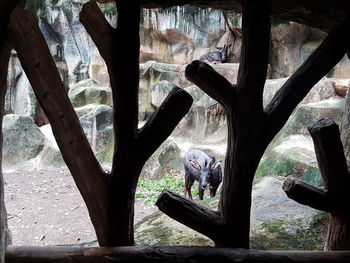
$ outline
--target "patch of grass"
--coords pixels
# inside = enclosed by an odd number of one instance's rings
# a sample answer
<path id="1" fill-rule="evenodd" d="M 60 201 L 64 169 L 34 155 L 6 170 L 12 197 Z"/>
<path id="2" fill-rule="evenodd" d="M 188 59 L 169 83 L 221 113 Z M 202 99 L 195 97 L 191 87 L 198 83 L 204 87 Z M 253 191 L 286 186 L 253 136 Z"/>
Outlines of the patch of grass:
<path id="1" fill-rule="evenodd" d="M 171 171 L 160 178 L 154 179 L 140 178 L 138 184 L 138 190 L 135 196 L 137 198 L 145 198 L 144 204 L 150 203 L 154 205 L 159 195 L 164 189 L 168 189 L 177 193 L 183 194 L 185 182 L 184 184 L 184 178 L 179 176 L 176 171 Z"/>
<path id="2" fill-rule="evenodd" d="M 327 230 L 327 223 L 328 217 L 327 213 L 323 212 L 318 212 L 313 218 L 310 224 L 310 229 L 303 229 L 298 226 L 301 222 L 284 222 L 266 223 L 262 224 L 263 232 L 254 236 L 251 240 L 251 248 L 255 249 L 264 250 L 315 250 L 322 251 L 324 246 L 326 232 Z M 289 226 L 296 226 L 298 227 L 298 228 L 295 234 L 288 233 L 287 228 Z"/>

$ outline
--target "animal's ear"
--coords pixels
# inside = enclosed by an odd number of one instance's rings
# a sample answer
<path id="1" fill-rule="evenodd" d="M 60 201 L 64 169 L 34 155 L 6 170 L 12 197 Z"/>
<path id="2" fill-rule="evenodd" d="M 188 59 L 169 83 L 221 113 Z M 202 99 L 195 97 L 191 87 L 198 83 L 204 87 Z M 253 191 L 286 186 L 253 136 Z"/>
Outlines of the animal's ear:
<path id="1" fill-rule="evenodd" d="M 201 166 L 199 164 L 196 160 L 190 160 L 191 163 L 193 167 L 199 171 L 201 170 Z"/>
<path id="2" fill-rule="evenodd" d="M 211 165 L 210 170 L 214 170 L 215 169 L 220 165 L 222 161 L 217 161 L 215 162 Z"/>

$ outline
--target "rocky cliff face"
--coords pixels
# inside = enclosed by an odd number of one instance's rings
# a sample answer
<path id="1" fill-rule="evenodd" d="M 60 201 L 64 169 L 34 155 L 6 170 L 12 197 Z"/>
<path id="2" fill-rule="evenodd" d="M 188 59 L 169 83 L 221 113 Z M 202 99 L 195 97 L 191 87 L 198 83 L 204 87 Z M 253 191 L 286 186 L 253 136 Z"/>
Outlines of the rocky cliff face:
<path id="1" fill-rule="evenodd" d="M 228 29 L 221 11 L 212 9 L 202 9 L 189 6 L 184 6 L 180 7 L 175 7 L 164 10 L 158 9 L 149 10 L 143 9 L 143 16 L 141 20 L 141 35 L 142 41 L 140 58 L 142 63 L 151 60 L 156 60 L 162 62 L 180 64 L 190 63 L 192 60 L 197 59 L 202 55 L 210 51 L 215 50 L 221 37 L 225 34 Z"/>
<path id="2" fill-rule="evenodd" d="M 143 9 L 140 28 L 141 41 L 140 60 L 141 64 L 140 71 L 140 121 L 146 120 L 154 109 L 158 107 L 167 94 L 173 83 L 187 89 L 195 99 L 194 105 L 189 113 L 176 130 L 183 132 L 189 129 L 202 139 L 211 137 L 214 141 L 221 135 L 225 136 L 226 132 L 224 113 L 221 107 L 214 101 L 194 87 L 184 76 L 184 64 L 188 63 L 204 54 L 215 50 L 225 44 L 229 46 L 229 64 L 218 64 L 213 68 L 234 83 L 236 79 L 240 54 L 241 38 L 240 30 L 241 24 L 241 16 L 227 11 L 223 12 L 213 9 L 202 9 L 189 6 L 184 6 L 165 9 Z M 62 78 L 65 84 L 72 89 L 69 94 L 77 99 L 82 99 L 87 94 L 85 89 L 74 95 L 73 88 L 84 80 L 88 80 L 96 86 L 88 94 L 100 94 L 99 104 L 110 93 L 109 86 L 109 80 L 105 64 L 100 56 L 96 47 L 79 21 L 79 13 L 85 0 L 30 0 L 27 6 L 38 16 L 38 22 L 47 42 Z M 326 34 L 299 24 L 282 21 L 273 20 L 271 34 L 270 70 L 268 74 L 269 78 L 279 78 L 291 75 L 324 38 Z M 9 70 L 9 88 L 6 101 L 6 113 L 31 116 L 37 125 L 41 126 L 47 124 L 47 120 L 40 110 L 28 81 L 20 66 L 15 52 L 13 50 Z M 328 76 L 348 77 L 349 71 L 343 70 L 350 66 L 348 58 L 345 56 L 342 61 Z M 100 6 L 106 17 L 114 27 L 116 23 L 115 4 L 109 3 Z M 87 130 L 95 126 L 86 124 Z M 97 137 L 91 136 L 92 144 Z M 82 106 L 79 100 L 75 106 Z M 188 138 L 192 138 L 190 133 Z"/>

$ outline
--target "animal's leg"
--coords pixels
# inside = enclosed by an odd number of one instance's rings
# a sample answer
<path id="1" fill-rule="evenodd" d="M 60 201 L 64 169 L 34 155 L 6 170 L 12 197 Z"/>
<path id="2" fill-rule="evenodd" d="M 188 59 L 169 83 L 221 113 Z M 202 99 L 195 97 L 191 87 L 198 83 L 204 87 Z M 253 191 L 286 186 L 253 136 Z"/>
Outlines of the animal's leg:
<path id="1" fill-rule="evenodd" d="M 217 187 L 214 187 L 210 186 L 210 196 L 211 198 L 215 196 L 216 195 Z"/>
<path id="2" fill-rule="evenodd" d="M 199 183 L 198 193 L 199 191 L 199 199 L 202 200 L 203 200 L 204 190 Z"/>
<path id="3" fill-rule="evenodd" d="M 192 197 L 191 188 L 194 182 L 195 181 L 191 181 L 189 182 L 188 191 L 188 195 L 191 200 L 194 199 Z"/>
<path id="4" fill-rule="evenodd" d="M 187 192 L 190 199 L 192 200 L 191 188 L 194 182 L 194 181 L 190 179 L 190 174 L 189 174 L 185 172 L 185 186 L 184 195 L 186 198 L 186 192 Z"/>

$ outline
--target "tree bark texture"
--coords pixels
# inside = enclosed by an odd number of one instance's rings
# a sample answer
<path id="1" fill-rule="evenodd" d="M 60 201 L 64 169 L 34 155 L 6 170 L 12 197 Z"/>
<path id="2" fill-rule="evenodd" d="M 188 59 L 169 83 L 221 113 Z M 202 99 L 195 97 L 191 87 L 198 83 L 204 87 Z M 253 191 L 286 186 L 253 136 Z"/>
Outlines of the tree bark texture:
<path id="1" fill-rule="evenodd" d="M 208 94 L 222 104 L 226 112 L 228 127 L 228 143 L 225 164 L 224 178 L 219 208 L 219 218 L 217 222 L 212 222 L 213 218 L 209 216 L 207 220 L 200 218 L 195 222 L 203 222 L 201 227 L 197 225 L 198 231 L 212 238 L 217 246 L 249 248 L 250 213 L 252 184 L 255 172 L 261 158 L 266 148 L 273 138 L 284 125 L 295 108 L 308 92 L 343 56 L 350 47 L 350 36 L 346 33 L 350 25 L 349 19 L 331 32 L 325 40 L 310 56 L 278 91 L 268 105 L 263 110 L 262 97 L 267 68 L 270 37 L 270 23 L 268 1 L 246 0 L 243 3 L 243 16 L 242 21 L 243 39 L 240 66 L 237 80 L 237 84 L 233 85 L 217 73 L 207 64 L 197 61 L 192 62 L 186 69 L 186 77 Z M 162 205 L 164 211 L 171 216 L 175 211 L 169 212 L 176 206 L 176 213 L 184 214 L 190 211 L 188 202 L 174 197 L 172 201 L 179 204 L 170 206 L 162 202 L 161 198 L 168 198 L 172 195 L 162 195 L 157 202 Z M 191 223 L 183 216 L 177 216 L 178 220 L 187 225 Z M 208 225 L 212 225 L 214 230 L 209 235 L 203 229 Z M 211 213 L 208 211 L 203 211 L 200 216 Z"/>
<path id="2" fill-rule="evenodd" d="M 6 262 L 9 263 L 73 263 L 95 263 L 130 262 L 155 263 L 160 262 L 165 263 L 172 262 L 193 263 L 220 262 L 224 263 L 233 262 L 280 263 L 326 263 L 349 262 L 350 258 L 350 251 L 324 252 L 285 251 L 261 251 L 242 249 L 216 248 L 212 247 L 127 247 L 103 248 L 75 248 L 53 247 L 15 247 L 11 246 L 7 249 L 6 256 Z"/>
<path id="3" fill-rule="evenodd" d="M 9 29 L 9 37 L 17 52 L 23 68 L 27 75 L 39 102 L 52 125 L 53 132 L 64 159 L 86 203 L 100 246 L 134 245 L 134 240 L 134 197 L 138 179 L 143 165 L 164 140 L 168 137 L 177 124 L 187 112 L 192 104 L 192 98 L 188 93 L 177 87 L 173 89 L 163 103 L 142 129 L 138 129 L 138 98 L 139 64 L 138 58 L 139 50 L 139 25 L 140 7 L 138 2 L 123 3 L 117 3 L 118 13 L 118 25 L 116 29 L 111 28 L 95 3 L 87 3 L 82 12 L 82 17 L 89 17 L 85 25 L 91 34 L 108 66 L 113 94 L 114 110 L 114 126 L 115 148 L 111 174 L 105 173 L 96 158 L 81 127 L 79 120 L 70 101 L 45 41 L 36 22 L 35 16 L 28 11 L 18 8 L 12 13 Z"/>
<path id="4" fill-rule="evenodd" d="M 283 188 L 289 197 L 302 204 L 308 205 L 316 209 L 322 210 L 330 213 L 327 237 L 325 248 L 326 251 L 339 250 L 350 250 L 350 215 L 348 205 L 350 201 L 350 196 L 349 192 L 350 184 L 350 177 L 348 170 L 338 127 L 331 119 L 322 119 L 308 128 L 313 140 L 318 163 L 324 183 L 324 189 L 317 188 L 299 180 L 294 178 L 289 178 L 284 184 Z"/>
<path id="5" fill-rule="evenodd" d="M 8 65 L 11 54 L 11 47 L 7 39 L 7 29 L 10 15 L 13 9 L 18 5 L 24 5 L 24 1 L 6 0 L 0 0 L 0 64 L 0 263 L 4 262 L 4 258 L 6 247 L 10 241 L 10 236 L 9 231 L 7 227 L 7 216 L 6 209 L 4 201 L 4 185 L 2 171 L 2 147 L 3 143 L 2 125 L 2 121 L 4 113 L 4 105 L 7 88 Z"/>

